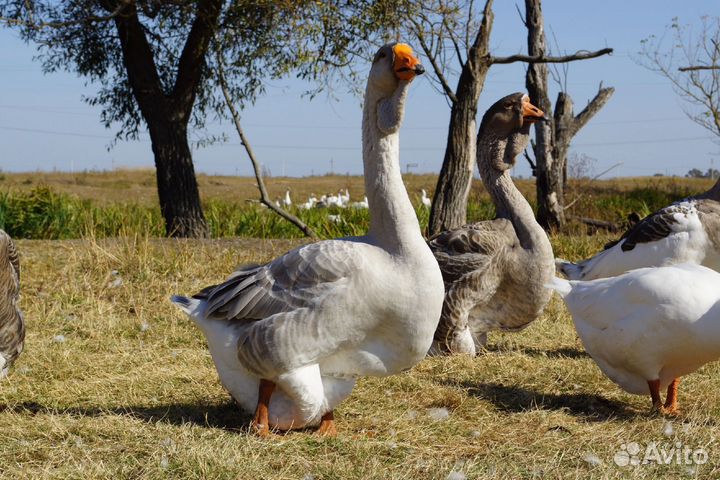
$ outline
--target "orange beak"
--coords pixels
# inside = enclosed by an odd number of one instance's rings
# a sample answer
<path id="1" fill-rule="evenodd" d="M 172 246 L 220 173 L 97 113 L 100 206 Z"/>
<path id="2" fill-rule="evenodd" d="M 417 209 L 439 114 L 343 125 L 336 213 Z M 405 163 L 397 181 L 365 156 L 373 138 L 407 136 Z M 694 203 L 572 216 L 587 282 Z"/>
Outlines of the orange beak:
<path id="1" fill-rule="evenodd" d="M 396 76 L 400 79 L 410 81 L 416 76 L 422 74 L 425 70 L 413 53 L 412 49 L 408 44 L 398 43 L 393 48 L 395 60 L 394 61 L 394 69 Z"/>
<path id="2" fill-rule="evenodd" d="M 547 120 L 544 112 L 537 107 L 532 104 L 526 96 L 523 102 L 523 106 L 522 110 L 523 120 L 529 123 L 534 123 L 540 120 Z"/>

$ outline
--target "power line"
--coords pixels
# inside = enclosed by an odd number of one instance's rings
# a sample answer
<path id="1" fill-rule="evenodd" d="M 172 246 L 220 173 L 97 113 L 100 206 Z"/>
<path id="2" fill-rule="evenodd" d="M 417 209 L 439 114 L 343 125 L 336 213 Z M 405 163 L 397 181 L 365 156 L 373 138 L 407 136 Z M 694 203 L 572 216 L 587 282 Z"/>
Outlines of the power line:
<path id="1" fill-rule="evenodd" d="M 702 140 L 713 140 L 709 137 L 702 136 L 704 137 L 689 137 L 656 139 L 624 141 L 609 142 L 589 143 L 582 143 L 572 145 L 575 147 L 602 146 L 627 145 L 640 144 L 667 143 Z"/>
<path id="2" fill-rule="evenodd" d="M 680 142 L 704 140 L 712 140 L 712 138 L 705 136 L 700 136 L 696 137 L 684 137 L 651 139 L 620 141 L 613 141 L 586 143 L 573 144 L 574 147 L 606 146 Z M 350 151 L 359 151 L 360 147 L 332 146 L 298 145 L 254 144 L 253 147 L 269 149 L 323 150 Z M 0 125 L 0 130 L 5 130 L 56 135 L 61 135 L 112 140 L 112 137 L 102 135 L 48 130 L 6 126 Z M 433 151 L 442 150 L 442 148 L 436 147 L 403 147 L 402 149 L 406 151 Z M 233 143 L 222 143 L 217 146 L 242 146 L 238 141 Z M 150 140 L 141 139 L 138 141 L 147 142 Z"/>

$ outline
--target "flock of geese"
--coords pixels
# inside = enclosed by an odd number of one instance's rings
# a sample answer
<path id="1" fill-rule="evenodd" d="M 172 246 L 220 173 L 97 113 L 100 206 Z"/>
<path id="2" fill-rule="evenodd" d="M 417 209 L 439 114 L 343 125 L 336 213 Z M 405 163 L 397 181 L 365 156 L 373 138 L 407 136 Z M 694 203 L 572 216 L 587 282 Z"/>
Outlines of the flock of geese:
<path id="1" fill-rule="evenodd" d="M 482 118 L 477 141 L 477 161 L 482 180 L 496 207 L 497 219 L 467 225 L 425 240 L 402 179 L 399 160 L 399 134 L 410 82 L 425 71 L 407 44 L 395 43 L 382 46 L 373 59 L 365 94 L 362 123 L 364 176 L 371 227 L 365 236 L 327 240 L 299 247 L 268 263 L 237 268 L 224 282 L 205 288 L 191 297 L 175 295 L 171 301 L 188 314 L 204 334 L 221 382 L 242 409 L 253 413 L 252 430 L 264 437 L 272 429 L 285 430 L 316 426 L 321 435 L 335 435 L 334 410 L 350 394 L 359 376 L 385 376 L 407 371 L 429 354 L 479 353 L 492 330 L 519 331 L 540 316 L 554 289 L 563 297 L 585 349 L 607 376 L 630 394 L 650 394 L 655 411 L 676 415 L 679 378 L 720 356 L 720 182 L 703 195 L 687 198 L 651 214 L 594 257 L 575 264 L 554 257 L 549 238 L 535 220 L 531 207 L 514 185 L 509 172 L 528 143 L 530 126 L 546 117 L 522 92 L 508 95 L 491 106 Z M 0 234 L 0 320 L 0 366 L 4 375 L 22 349 L 25 328 L 17 304 L 19 281 L 18 256 L 10 237 Z M 662 402 L 660 390 L 667 388 L 666 401 Z M 556 277 L 556 271 L 563 273 L 569 280 Z"/>

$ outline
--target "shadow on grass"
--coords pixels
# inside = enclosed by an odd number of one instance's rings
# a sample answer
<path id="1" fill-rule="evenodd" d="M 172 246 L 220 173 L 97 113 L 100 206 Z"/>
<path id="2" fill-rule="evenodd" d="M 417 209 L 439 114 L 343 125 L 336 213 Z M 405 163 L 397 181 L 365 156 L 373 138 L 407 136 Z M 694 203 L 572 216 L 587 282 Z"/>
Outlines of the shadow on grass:
<path id="1" fill-rule="evenodd" d="M 466 389 L 468 395 L 483 399 L 492 403 L 498 410 L 509 413 L 517 413 L 535 409 L 565 411 L 572 415 L 584 418 L 589 421 L 602 421 L 618 419 L 625 420 L 645 415 L 631 408 L 627 404 L 605 398 L 599 395 L 584 393 L 563 393 L 557 394 L 540 392 L 517 386 L 506 385 L 499 383 L 479 383 L 466 381 L 458 383 L 454 382 L 450 384 Z"/>
<path id="2" fill-rule="evenodd" d="M 233 401 L 221 404 L 173 404 L 150 406 L 134 406 L 107 408 L 87 407 L 57 407 L 42 405 L 35 402 L 25 402 L 13 405 L 0 405 L 0 412 L 11 412 L 23 415 L 35 415 L 42 414 L 63 415 L 83 417 L 122 416 L 133 418 L 149 423 L 166 423 L 179 426 L 189 424 L 212 428 L 217 428 L 235 432 L 247 431 L 247 427 L 252 419 L 252 415 L 244 413 Z"/>
<path id="3" fill-rule="evenodd" d="M 505 348 L 502 344 L 488 344 L 485 348 L 488 352 L 503 353 L 508 352 L 519 353 L 534 357 L 559 358 L 568 358 L 572 359 L 581 358 L 589 358 L 589 356 L 584 350 L 572 347 L 561 347 L 548 350 L 530 347 Z"/>

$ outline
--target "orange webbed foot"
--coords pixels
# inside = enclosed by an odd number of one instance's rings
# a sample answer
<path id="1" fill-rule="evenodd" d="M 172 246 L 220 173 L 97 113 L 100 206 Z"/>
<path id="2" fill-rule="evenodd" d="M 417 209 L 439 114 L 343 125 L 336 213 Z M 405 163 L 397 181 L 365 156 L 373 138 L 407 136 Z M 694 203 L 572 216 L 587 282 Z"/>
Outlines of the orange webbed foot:
<path id="1" fill-rule="evenodd" d="M 320 424 L 316 432 L 316 435 L 326 437 L 333 437 L 337 436 L 337 431 L 335 426 L 334 419 L 333 410 L 323 415 Z"/>

